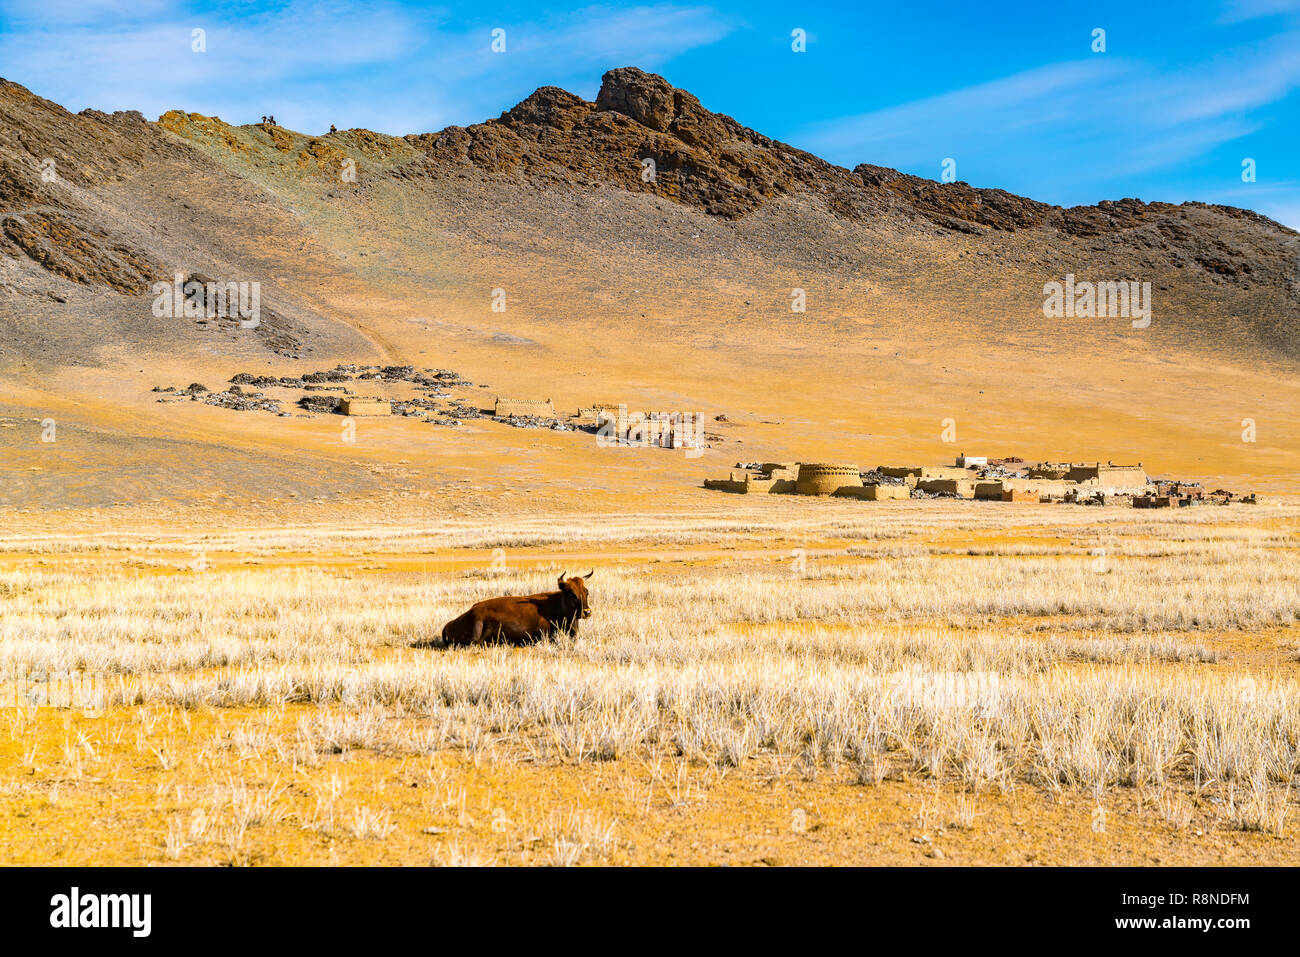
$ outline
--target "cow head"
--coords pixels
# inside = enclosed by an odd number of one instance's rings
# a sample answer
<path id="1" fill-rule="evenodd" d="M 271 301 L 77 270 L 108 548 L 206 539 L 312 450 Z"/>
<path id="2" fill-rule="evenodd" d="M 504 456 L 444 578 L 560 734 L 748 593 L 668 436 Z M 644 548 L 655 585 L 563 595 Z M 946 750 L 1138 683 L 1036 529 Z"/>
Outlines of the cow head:
<path id="1" fill-rule="evenodd" d="M 563 574 L 559 578 L 558 583 L 560 591 L 574 597 L 580 609 L 577 617 L 584 618 L 589 618 L 591 614 L 588 602 L 588 592 L 583 580 L 591 577 L 594 573 L 594 569 L 585 576 L 575 577 L 566 579 Z"/>

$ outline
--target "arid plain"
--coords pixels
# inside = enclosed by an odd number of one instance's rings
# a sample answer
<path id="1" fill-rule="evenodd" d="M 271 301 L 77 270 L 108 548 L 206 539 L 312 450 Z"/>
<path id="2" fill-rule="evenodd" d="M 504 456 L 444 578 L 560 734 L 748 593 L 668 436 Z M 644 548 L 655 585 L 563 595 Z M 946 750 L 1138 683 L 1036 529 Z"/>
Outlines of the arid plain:
<path id="1" fill-rule="evenodd" d="M 989 503 L 779 502 L 716 507 L 700 494 L 693 513 L 633 510 L 605 515 L 351 523 L 342 513 L 320 524 L 178 532 L 169 526 L 73 535 L 60 531 L 10 536 L 0 562 L 6 607 L 1 647 L 8 670 L 104 673 L 105 712 L 11 707 L 1 733 L 7 854 L 19 862 L 402 863 L 1284 863 L 1293 861 L 1300 580 L 1294 506 L 1206 508 L 1165 513 Z M 561 571 L 592 568 L 593 615 L 577 639 L 532 648 L 445 650 L 417 646 L 474 599 L 543 588 Z"/>
<path id="2" fill-rule="evenodd" d="M 1293 232 L 1250 214 L 1199 206 L 1043 212 L 1023 201 L 877 180 L 741 134 L 688 100 L 664 121 L 657 78 L 626 73 L 594 105 L 545 89 L 484 128 L 397 139 L 354 130 L 320 137 L 178 113 L 159 120 L 68 114 L 10 83 L 0 88 L 6 126 L 0 281 L 0 453 L 0 674 L 82 672 L 102 676 L 105 710 L 7 706 L 0 730 L 0 834 L 5 861 L 28 863 L 908 863 L 1295 863 L 1300 732 L 1300 386 Z M 701 479 L 746 461 L 947 462 L 959 452 L 1052 460 L 1142 461 L 1148 472 L 1261 495 L 1261 504 L 1161 510 L 952 501 L 869 502 L 710 493 Z M 563 417 L 594 402 L 703 413 L 711 437 L 704 452 L 601 447 L 590 433 L 522 428 L 471 416 L 453 428 L 416 417 L 355 418 L 303 412 L 297 388 L 264 387 L 289 416 L 176 400 L 154 387 L 225 389 L 237 373 L 291 378 L 344 362 L 455 371 L 445 402 L 488 408 L 494 395 L 551 398 Z M 537 591 L 591 568 L 592 615 L 577 638 L 531 648 L 448 650 L 420 646 L 476 599 Z M 255 281 L 281 321 L 260 329 L 153 316 L 148 283 L 178 271 Z M 1153 320 L 1044 318 L 1042 284 L 1067 275 L 1152 279 Z M 659 155 L 664 185 L 643 188 L 637 156 Z M 364 389 L 401 401 L 399 385 L 374 379 Z M 47 154 L 62 178 L 38 179 Z"/>

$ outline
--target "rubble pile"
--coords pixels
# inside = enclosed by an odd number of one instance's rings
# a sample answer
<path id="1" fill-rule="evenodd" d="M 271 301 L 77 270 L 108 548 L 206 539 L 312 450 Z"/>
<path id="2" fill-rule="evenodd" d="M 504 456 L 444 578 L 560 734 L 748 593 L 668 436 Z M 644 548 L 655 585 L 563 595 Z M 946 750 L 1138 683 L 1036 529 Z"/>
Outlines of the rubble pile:
<path id="1" fill-rule="evenodd" d="M 421 417 L 432 424 L 455 425 L 466 419 L 482 417 L 481 410 L 466 405 L 462 399 L 451 399 L 448 408 L 443 409 L 433 400 L 450 398 L 449 387 L 464 388 L 474 385 L 453 370 L 428 368 L 418 369 L 410 365 L 370 365 L 340 364 L 331 369 L 308 372 L 298 376 L 273 376 L 242 372 L 231 377 L 228 391 L 213 393 L 201 383 L 194 383 L 182 390 L 171 387 L 156 386 L 153 391 L 175 398 L 159 398 L 163 402 L 187 398 L 238 411 L 270 411 L 286 417 L 289 413 L 281 411 L 280 400 L 269 398 L 260 392 L 244 392 L 245 387 L 256 389 L 278 388 L 302 390 L 305 394 L 296 399 L 296 406 L 307 413 L 338 414 L 345 400 L 356 396 L 347 385 L 358 381 L 407 382 L 423 394 L 412 398 L 392 400 L 393 414 L 408 417 Z"/>
<path id="2" fill-rule="evenodd" d="M 877 469 L 863 471 L 860 473 L 863 485 L 885 485 L 898 486 L 905 485 L 907 481 L 902 477 L 885 475 Z"/>
<path id="3" fill-rule="evenodd" d="M 309 412 L 324 413 L 331 414 L 337 412 L 343 400 L 341 396 L 327 395 L 306 395 L 298 400 L 298 406 Z"/>
<path id="4" fill-rule="evenodd" d="M 562 422 L 559 419 L 525 415 L 510 415 L 508 416 L 492 416 L 493 421 L 517 428 L 538 429 L 550 429 L 556 431 L 578 431 L 578 425 Z"/>

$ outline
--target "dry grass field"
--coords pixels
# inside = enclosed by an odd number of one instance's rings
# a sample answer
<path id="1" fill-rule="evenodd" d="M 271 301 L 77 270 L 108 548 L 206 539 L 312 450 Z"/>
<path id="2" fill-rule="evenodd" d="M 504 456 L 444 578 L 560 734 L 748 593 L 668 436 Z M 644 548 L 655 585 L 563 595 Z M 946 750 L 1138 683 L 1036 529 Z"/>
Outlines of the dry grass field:
<path id="1" fill-rule="evenodd" d="M 851 503 L 783 499 L 682 510 L 365 524 L 327 523 L 245 528 L 216 522 L 193 531 L 21 529 L 0 543 L 0 673 L 12 678 L 77 672 L 99 676 L 97 708 L 10 706 L 0 728 L 0 818 L 8 863 L 311 864 L 1295 863 L 1300 742 L 1300 506 L 1208 507 L 1165 512 L 961 502 Z M 423 646 L 461 609 L 488 595 L 537 591 L 592 567 L 592 615 L 577 638 L 534 647 L 454 650 Z"/>

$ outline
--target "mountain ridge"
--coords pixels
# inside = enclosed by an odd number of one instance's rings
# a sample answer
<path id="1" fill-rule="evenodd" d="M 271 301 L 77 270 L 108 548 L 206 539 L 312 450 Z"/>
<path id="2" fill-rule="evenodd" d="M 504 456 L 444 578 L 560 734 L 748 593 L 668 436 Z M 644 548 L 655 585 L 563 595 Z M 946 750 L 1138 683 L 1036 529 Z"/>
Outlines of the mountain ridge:
<path id="1" fill-rule="evenodd" d="M 1290 235 L 1300 234 L 1252 210 L 1194 201 L 1176 204 L 1127 198 L 1071 207 L 1044 203 L 997 188 L 976 188 L 962 181 L 942 183 L 865 162 L 850 170 L 745 127 L 728 116 L 708 111 L 692 93 L 672 87 L 664 78 L 629 66 L 606 72 L 596 101 L 587 101 L 558 87 L 544 86 L 495 119 L 468 127 L 451 126 L 437 133 L 405 136 L 431 154 L 483 161 L 505 144 L 490 134 L 500 127 L 537 142 L 533 129 L 571 133 L 587 122 L 601 132 L 620 133 L 596 113 L 611 113 L 628 119 L 655 136 L 638 138 L 631 152 L 654 158 L 660 172 L 676 173 L 691 162 L 731 179 L 733 189 L 716 188 L 714 192 L 644 189 L 671 198 L 692 197 L 709 214 L 738 217 L 752 210 L 762 198 L 789 189 L 792 180 L 809 185 L 820 179 L 829 181 L 822 191 L 832 195 L 835 187 L 864 189 L 867 195 L 854 202 L 841 195 L 841 211 L 854 216 L 880 210 L 890 197 L 907 201 L 940 224 L 963 230 L 961 223 L 1004 229 L 1050 226 L 1072 235 L 1097 235 L 1105 229 L 1130 228 L 1141 223 L 1148 213 L 1165 213 L 1187 207 L 1213 210 L 1270 226 Z M 774 151 L 789 168 L 784 178 L 777 163 L 755 161 L 753 149 Z M 615 183 L 635 188 L 637 178 L 607 170 Z M 697 161 L 716 155 L 713 171 Z"/>
<path id="2" fill-rule="evenodd" d="M 896 219 L 969 235 L 1037 229 L 1080 240 L 1105 237 L 1180 267 L 1188 265 L 1234 282 L 1249 279 L 1295 293 L 1284 246 L 1300 234 L 1250 210 L 1197 202 L 1174 204 L 1127 198 L 1074 207 L 1054 206 L 996 188 L 975 188 L 964 182 L 942 183 L 864 162 L 850 171 L 752 130 L 729 117 L 706 110 L 694 95 L 634 66 L 607 71 L 595 102 L 545 85 L 493 120 L 396 138 L 359 129 L 313 137 L 267 125 L 235 127 L 215 118 L 171 110 L 152 124 L 132 110 L 109 115 L 89 108 L 75 115 L 9 81 L 0 80 L 0 116 L 12 132 L 0 135 L 0 253 L 24 254 L 50 271 L 87 283 L 102 282 L 124 293 L 142 288 L 163 264 L 114 240 L 111 228 L 86 220 L 84 207 L 69 195 L 55 197 L 31 171 L 52 162 L 73 192 L 121 180 L 127 173 L 161 161 L 177 161 L 184 144 L 223 149 L 256 163 L 256 150 L 246 142 L 250 130 L 264 130 L 272 148 L 291 156 L 298 171 L 331 179 L 350 158 L 362 177 L 376 164 L 378 174 L 395 180 L 444 179 L 468 167 L 526 182 L 577 187 L 594 184 L 654 195 L 724 219 L 739 220 L 780 197 L 804 196 L 820 201 L 833 216 L 852 221 Z M 1193 211 L 1237 232 L 1229 240 L 1188 223 Z"/>
<path id="3" fill-rule="evenodd" d="M 160 401 L 155 387 L 203 383 L 215 390 L 239 374 L 294 380 L 337 364 L 452 369 L 488 394 L 553 398 L 557 411 L 605 402 L 724 415 L 729 460 L 938 461 L 953 453 L 939 443 L 940 422 L 958 420 L 967 446 L 1027 454 L 1159 461 L 1185 475 L 1256 475 L 1273 488 L 1289 482 L 1300 443 L 1300 295 L 1294 275 L 1296 234 L 1253 213 L 1202 204 L 1150 204 L 1128 199 L 1066 210 L 965 184 L 940 184 L 862 163 L 850 171 L 752 131 L 650 73 L 612 70 L 594 101 L 545 86 L 490 121 L 400 137 L 353 129 L 318 136 L 173 110 L 151 123 L 133 112 L 68 111 L 12 83 L 0 84 L 0 413 L 6 461 L 44 471 L 52 450 L 111 472 L 102 454 L 122 455 L 132 483 L 151 488 L 173 463 L 157 450 L 188 447 L 195 462 L 245 453 L 261 464 L 247 471 L 178 467 L 169 487 L 240 496 L 246 483 L 279 488 L 278 459 L 344 477 L 359 457 L 420 464 L 425 480 L 515 485 L 521 461 L 537 481 L 567 488 L 574 469 L 598 484 L 654 472 L 659 490 L 697 484 L 692 461 L 611 459 L 571 438 L 479 423 L 449 430 L 420 420 L 364 425 L 365 449 L 339 442 L 333 418 Z M 266 321 L 250 330 L 231 320 L 154 312 L 153 283 L 172 289 L 176 274 L 258 284 Z M 1052 318 L 1044 308 L 1046 284 L 1077 280 L 1151 283 L 1155 321 L 1140 329 L 1130 316 Z M 46 447 L 23 423 L 58 418 L 60 444 Z M 1261 422 L 1258 445 L 1239 440 L 1245 417 Z M 50 501 L 67 501 L 68 485 L 49 485 Z"/>

